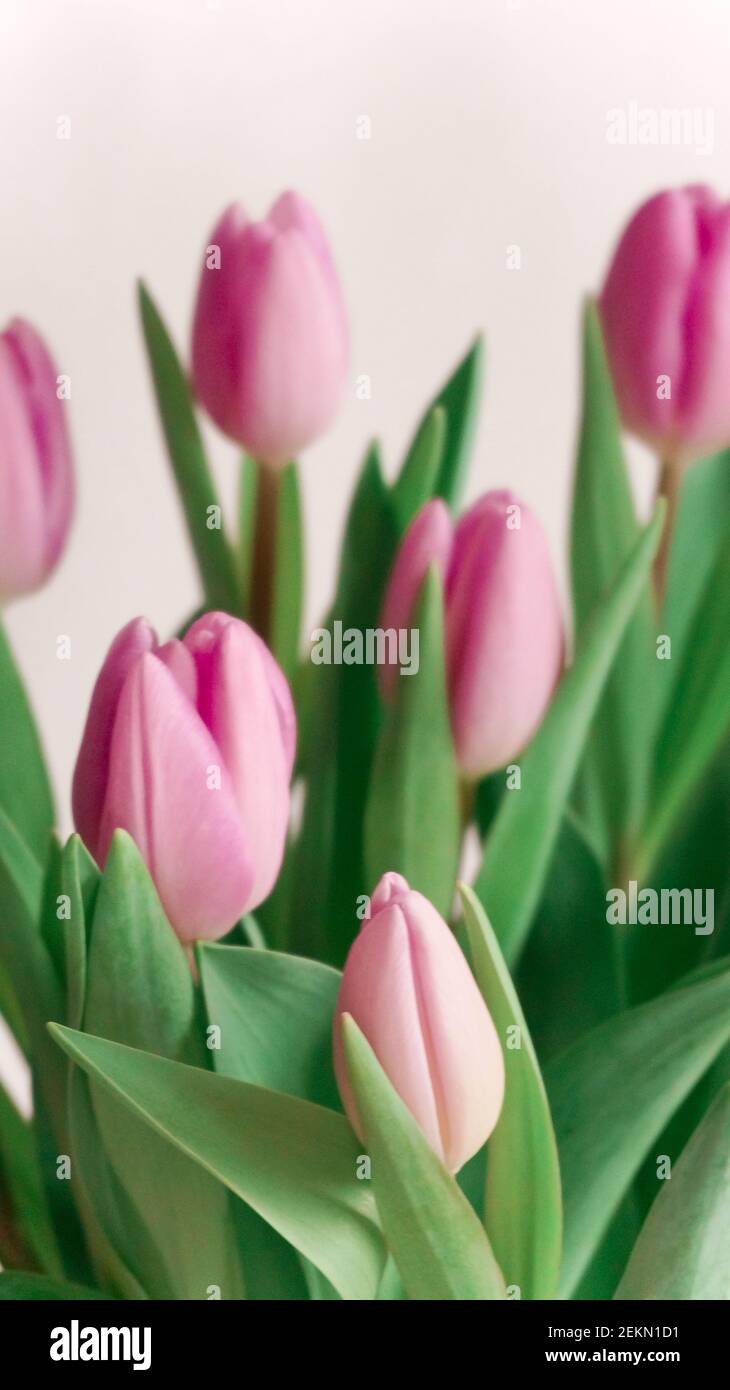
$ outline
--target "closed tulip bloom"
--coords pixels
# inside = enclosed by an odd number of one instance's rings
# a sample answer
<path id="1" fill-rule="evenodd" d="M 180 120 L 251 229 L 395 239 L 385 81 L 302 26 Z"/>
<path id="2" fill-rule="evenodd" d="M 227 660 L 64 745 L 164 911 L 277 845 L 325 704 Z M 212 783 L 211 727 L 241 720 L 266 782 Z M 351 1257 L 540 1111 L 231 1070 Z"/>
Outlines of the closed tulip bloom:
<path id="1" fill-rule="evenodd" d="M 476 778 L 504 766 L 521 753 L 540 724 L 561 673 L 564 648 L 560 603 L 545 533 L 535 515 L 508 490 L 488 493 L 463 516 L 455 530 L 446 591 L 446 648 L 450 713 L 458 763 L 467 777 Z"/>
<path id="2" fill-rule="evenodd" d="M 545 534 L 535 515 L 511 492 L 503 490 L 486 493 L 453 527 L 443 503 L 431 500 L 419 511 L 403 541 L 388 584 L 381 619 L 382 626 L 403 626 L 412 620 L 415 598 L 431 564 L 445 574 L 445 656 L 450 715 L 457 760 L 464 775 L 473 780 L 506 765 L 524 749 L 540 723 L 561 673 L 564 645 L 559 599 Z M 394 669 L 382 668 L 381 687 L 388 697 L 396 678 Z"/>
<path id="3" fill-rule="evenodd" d="M 414 614 L 417 596 L 430 567 L 434 566 L 445 581 L 453 538 L 453 527 L 447 506 L 441 499 L 435 498 L 425 503 L 414 518 L 405 535 L 396 557 L 387 588 L 381 616 L 381 627 L 398 631 L 408 628 Z M 378 668 L 383 695 L 389 696 L 393 691 L 399 667 L 397 655 L 392 662 L 387 662 Z"/>
<path id="4" fill-rule="evenodd" d="M 219 427 L 262 462 L 281 467 L 326 430 L 335 413 L 345 381 L 348 358 L 347 322 L 340 285 L 325 235 L 313 208 L 293 191 L 281 195 L 262 222 L 250 222 L 241 205 L 230 206 L 212 232 L 200 282 L 192 335 L 192 376 L 197 396 Z"/>
<path id="5" fill-rule="evenodd" d="M 100 866 L 104 864 L 114 830 L 121 827 L 133 837 L 150 871 L 167 914 L 181 941 L 219 937 L 270 894 L 281 864 L 289 814 L 289 787 L 295 748 L 295 717 L 287 681 L 263 642 L 245 623 L 214 611 L 196 621 L 183 639 L 159 645 L 153 629 L 142 617 L 126 625 L 113 642 L 96 683 L 74 775 L 73 808 L 76 827 Z"/>
<path id="6" fill-rule="evenodd" d="M 668 457 L 686 458 L 705 454 L 730 444 L 730 203 L 722 203 L 711 189 L 699 185 L 657 194 L 641 206 L 622 235 L 610 267 L 600 301 L 603 330 L 619 405 L 626 425 Z"/>
<path id="7" fill-rule="evenodd" d="M 370 1044 L 388 1078 L 420 1126 L 429 1143 L 450 1171 L 455 1172 L 481 1147 L 497 1123 L 504 1095 L 504 1061 L 494 1024 L 454 936 L 433 906 L 399 874 L 389 873 L 382 878 L 371 899 L 371 911 L 347 957 L 335 1011 L 333 1035 L 336 1076 L 344 1107 L 359 1138 L 365 1138 L 349 1082 L 341 1037 L 341 1015 L 350 1013 Z"/>
<path id="8" fill-rule="evenodd" d="M 63 403 L 57 396 L 57 371 L 41 338 L 29 323 L 16 318 L 0 336 L 0 601 L 22 595 L 39 587 L 48 577 L 60 558 L 72 519 L 74 503 L 73 467 Z"/>

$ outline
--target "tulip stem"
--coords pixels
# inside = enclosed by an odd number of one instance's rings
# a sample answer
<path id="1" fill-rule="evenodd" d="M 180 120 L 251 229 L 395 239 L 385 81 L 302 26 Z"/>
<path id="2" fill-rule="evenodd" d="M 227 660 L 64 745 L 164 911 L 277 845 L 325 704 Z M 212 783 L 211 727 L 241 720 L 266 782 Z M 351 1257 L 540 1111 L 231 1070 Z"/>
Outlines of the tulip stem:
<path id="1" fill-rule="evenodd" d="M 668 455 L 661 462 L 657 491 L 657 499 L 664 498 L 667 504 L 666 518 L 653 568 L 653 581 L 657 612 L 661 615 L 666 589 L 669 557 L 677 513 L 683 470 L 682 460 L 677 455 Z"/>
<path id="2" fill-rule="evenodd" d="M 274 593 L 275 587 L 279 489 L 279 472 L 263 463 L 257 463 L 257 472 L 254 536 L 250 586 L 250 622 L 266 643 L 270 645 L 272 633 Z"/>

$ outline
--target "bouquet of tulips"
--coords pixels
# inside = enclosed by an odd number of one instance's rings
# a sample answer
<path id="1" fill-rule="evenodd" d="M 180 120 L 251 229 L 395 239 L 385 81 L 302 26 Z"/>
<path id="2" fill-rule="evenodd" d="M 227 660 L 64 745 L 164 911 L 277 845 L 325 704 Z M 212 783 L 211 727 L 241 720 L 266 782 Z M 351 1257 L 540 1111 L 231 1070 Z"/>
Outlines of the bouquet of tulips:
<path id="1" fill-rule="evenodd" d="M 727 843 L 730 779 L 730 209 L 705 188 L 654 196 L 623 232 L 599 298 L 585 307 L 582 404 L 570 530 L 571 620 L 563 614 L 544 531 L 530 506 L 502 484 L 464 509 L 462 501 L 483 363 L 477 341 L 424 412 L 401 466 L 383 469 L 377 443 L 367 447 L 345 523 L 335 595 L 317 630 L 302 633 L 303 544 L 298 456 L 331 422 L 348 375 L 348 325 L 335 264 L 316 212 L 296 194 L 284 194 L 258 224 L 233 206 L 216 225 L 203 252 L 189 370 L 181 362 L 149 292 L 140 289 L 142 327 L 167 450 L 200 577 L 200 606 L 170 635 L 137 615 L 113 638 L 91 696 L 71 792 L 75 833 L 62 844 L 32 710 L 6 640 L 0 643 L 0 1010 L 31 1070 L 32 1119 L 0 1091 L 0 1297 L 13 1298 L 372 1300 L 727 1299 L 730 1295 L 730 906 Z M 0 592 L 8 601 L 43 584 L 63 551 L 74 503 L 64 384 L 36 330 L 16 319 L 0 338 Z M 241 450 L 239 521 L 226 524 L 200 434 L 202 410 Z M 622 450 L 624 426 L 657 451 L 657 504 L 647 521 L 638 518 Z"/>

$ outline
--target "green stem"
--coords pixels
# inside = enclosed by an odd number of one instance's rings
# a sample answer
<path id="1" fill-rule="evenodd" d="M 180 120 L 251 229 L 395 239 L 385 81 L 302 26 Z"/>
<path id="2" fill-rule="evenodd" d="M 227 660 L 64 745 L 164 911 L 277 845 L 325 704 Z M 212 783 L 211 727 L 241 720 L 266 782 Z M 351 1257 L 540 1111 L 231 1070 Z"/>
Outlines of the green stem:
<path id="1" fill-rule="evenodd" d="M 267 644 L 271 644 L 274 591 L 276 574 L 277 524 L 280 472 L 262 463 L 257 464 L 256 510 L 250 588 L 250 618 L 252 625 Z"/>
<path id="2" fill-rule="evenodd" d="M 657 491 L 657 499 L 663 497 L 667 504 L 667 513 L 652 572 L 657 614 L 661 616 L 666 590 L 669 557 L 677 513 L 683 470 L 683 461 L 678 455 L 669 454 L 661 462 Z"/>

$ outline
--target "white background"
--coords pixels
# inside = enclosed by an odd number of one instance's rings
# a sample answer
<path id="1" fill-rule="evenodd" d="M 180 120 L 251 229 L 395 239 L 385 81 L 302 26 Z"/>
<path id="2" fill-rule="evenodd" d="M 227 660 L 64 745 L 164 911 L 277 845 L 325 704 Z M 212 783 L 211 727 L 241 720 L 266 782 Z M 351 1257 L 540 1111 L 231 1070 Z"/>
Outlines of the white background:
<path id="1" fill-rule="evenodd" d="M 196 582 L 160 438 L 136 318 L 134 278 L 146 277 L 180 345 L 186 345 L 200 253 L 217 214 L 234 198 L 259 217 L 282 188 L 295 187 L 314 201 L 328 230 L 344 282 L 353 330 L 352 380 L 335 428 L 305 456 L 309 625 L 315 623 L 331 589 L 341 520 L 363 446 L 372 433 L 382 438 L 391 474 L 423 405 L 481 326 L 488 336 L 487 390 L 468 495 L 509 484 L 543 517 L 562 573 L 577 405 L 580 304 L 599 282 L 616 233 L 637 202 L 663 185 L 706 180 L 730 194 L 730 17 L 725 0 L 330 0 L 0 0 L 0 325 L 19 312 L 41 328 L 73 386 L 70 408 L 79 484 L 79 511 L 64 562 L 46 590 L 13 606 L 6 620 L 33 697 L 53 771 L 62 828 L 68 831 L 70 779 L 92 681 L 113 634 L 131 616 L 144 612 L 165 635 L 198 603 Z M 715 149 L 608 144 L 608 112 L 636 100 L 642 107 L 711 109 Z M 221 493 L 233 499 L 236 458 L 234 446 L 208 431 Z M 640 451 L 633 456 L 639 496 L 644 505 L 653 485 L 653 463 Z M 372 400 L 357 401 L 353 381 L 364 372 L 372 377 Z M 71 661 L 55 657 L 59 633 L 71 637 Z M 507 270 L 509 245 L 521 247 L 522 269 Z M 58 117 L 71 117 L 71 139 L 57 139 Z M 361 115 L 371 120 L 371 140 L 356 138 Z"/>

